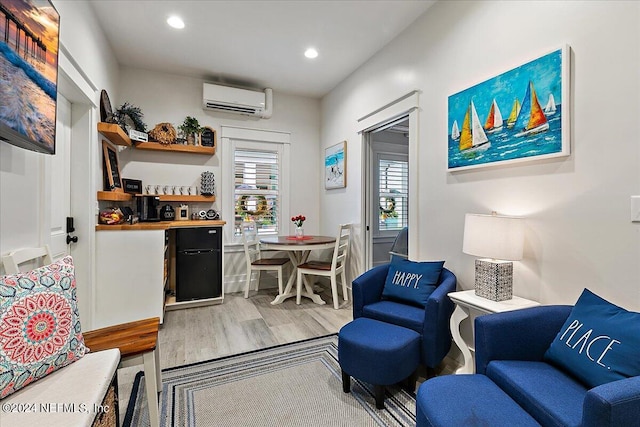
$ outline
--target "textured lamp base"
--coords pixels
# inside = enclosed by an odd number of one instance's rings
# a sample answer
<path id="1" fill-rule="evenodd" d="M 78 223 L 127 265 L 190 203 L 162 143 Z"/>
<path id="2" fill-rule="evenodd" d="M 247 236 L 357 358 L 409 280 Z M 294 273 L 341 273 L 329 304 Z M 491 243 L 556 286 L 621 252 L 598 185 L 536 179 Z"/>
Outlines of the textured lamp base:
<path id="1" fill-rule="evenodd" d="M 502 301 L 512 299 L 513 293 L 512 289 L 513 267 L 513 263 L 509 261 L 499 261 L 484 259 L 477 259 L 475 262 L 475 294 L 493 301 Z"/>

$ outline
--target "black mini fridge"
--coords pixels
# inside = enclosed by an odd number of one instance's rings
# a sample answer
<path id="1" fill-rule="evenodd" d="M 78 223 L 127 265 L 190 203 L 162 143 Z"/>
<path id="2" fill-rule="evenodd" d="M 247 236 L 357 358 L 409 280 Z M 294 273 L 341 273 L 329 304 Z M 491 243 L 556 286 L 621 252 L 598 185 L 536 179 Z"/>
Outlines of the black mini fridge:
<path id="1" fill-rule="evenodd" d="M 192 228 L 178 228 L 175 235 L 176 249 L 176 302 L 222 297 L 222 231 L 221 227 L 196 227 Z"/>

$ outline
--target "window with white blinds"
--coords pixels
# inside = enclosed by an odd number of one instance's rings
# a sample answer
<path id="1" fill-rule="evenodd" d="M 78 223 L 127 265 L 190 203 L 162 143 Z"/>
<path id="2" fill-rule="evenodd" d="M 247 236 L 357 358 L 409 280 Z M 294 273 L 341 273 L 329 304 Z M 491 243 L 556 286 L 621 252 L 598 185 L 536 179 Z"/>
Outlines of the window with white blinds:
<path id="1" fill-rule="evenodd" d="M 234 152 L 234 196 L 235 216 L 234 225 L 236 229 L 241 226 L 243 221 L 255 221 L 258 234 L 277 234 L 280 228 L 278 222 L 281 196 L 280 191 L 280 181 L 281 161 L 278 151 L 236 148 Z"/>
<path id="2" fill-rule="evenodd" d="M 408 225 L 408 161 L 400 160 L 380 159 L 378 164 L 379 172 L 379 231 L 394 230 L 399 230 Z"/>

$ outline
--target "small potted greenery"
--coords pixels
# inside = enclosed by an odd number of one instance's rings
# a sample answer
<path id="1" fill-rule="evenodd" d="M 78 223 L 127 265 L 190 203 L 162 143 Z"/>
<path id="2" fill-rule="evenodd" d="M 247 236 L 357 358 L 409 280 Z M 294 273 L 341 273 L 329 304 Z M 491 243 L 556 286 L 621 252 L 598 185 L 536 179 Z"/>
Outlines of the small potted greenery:
<path id="1" fill-rule="evenodd" d="M 126 132 L 132 129 L 141 132 L 146 132 L 147 130 L 146 125 L 143 120 L 144 115 L 139 107 L 137 107 L 126 102 L 116 109 L 116 110 L 112 117 L 115 122 Z"/>
<path id="2" fill-rule="evenodd" d="M 181 132 L 183 137 L 187 140 L 187 144 L 191 145 L 195 145 L 197 136 L 199 136 L 203 129 L 196 118 L 187 115 L 182 125 L 178 126 L 178 128 Z"/>

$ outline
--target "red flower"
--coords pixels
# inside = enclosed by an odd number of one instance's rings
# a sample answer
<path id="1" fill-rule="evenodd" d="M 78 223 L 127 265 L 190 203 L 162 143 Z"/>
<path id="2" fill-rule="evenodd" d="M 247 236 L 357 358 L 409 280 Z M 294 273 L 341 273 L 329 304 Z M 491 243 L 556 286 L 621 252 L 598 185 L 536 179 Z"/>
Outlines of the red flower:
<path id="1" fill-rule="evenodd" d="M 307 218 L 303 215 L 298 215 L 293 217 L 292 216 L 291 221 L 298 227 L 302 227 L 303 224 L 306 219 Z"/>

